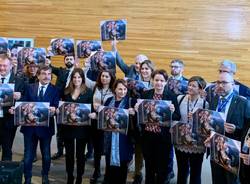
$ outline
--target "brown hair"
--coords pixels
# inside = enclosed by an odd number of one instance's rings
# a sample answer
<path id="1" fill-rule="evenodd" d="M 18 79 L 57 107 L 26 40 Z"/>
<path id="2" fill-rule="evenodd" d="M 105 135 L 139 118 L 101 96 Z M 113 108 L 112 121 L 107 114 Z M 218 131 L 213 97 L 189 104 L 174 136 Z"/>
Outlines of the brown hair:
<path id="1" fill-rule="evenodd" d="M 201 89 L 204 89 L 206 86 L 206 82 L 202 77 L 198 76 L 194 76 L 192 77 L 188 80 L 188 84 L 191 82 L 196 81 L 198 83 L 198 87 Z"/>
<path id="2" fill-rule="evenodd" d="M 127 82 L 123 79 L 117 79 L 114 83 L 112 87 L 112 91 L 115 95 L 115 89 L 117 88 L 118 84 L 121 84 L 127 88 L 129 88 L 127 86 Z"/>
<path id="3" fill-rule="evenodd" d="M 97 78 L 95 88 L 97 87 L 98 88 L 102 89 L 103 87 L 103 85 L 101 81 L 101 76 L 103 72 L 107 72 L 110 76 L 111 78 L 109 86 L 110 89 L 112 87 L 115 81 L 115 77 L 113 73 L 111 71 L 107 70 L 104 70 L 100 72 Z"/>
<path id="4" fill-rule="evenodd" d="M 141 72 L 142 65 L 146 64 L 151 70 L 153 72 L 155 70 L 154 63 L 153 65 L 152 61 L 148 60 L 144 60 L 140 65 L 140 70 Z"/>
<path id="5" fill-rule="evenodd" d="M 157 69 L 159 70 L 155 70 L 151 75 L 152 80 L 155 76 L 156 75 L 158 74 L 163 76 L 166 81 L 168 80 L 168 76 L 167 72 L 163 69 Z"/>
<path id="6" fill-rule="evenodd" d="M 81 89 L 80 90 L 81 94 L 84 94 L 85 93 L 87 88 L 85 84 L 85 78 L 83 70 L 80 68 L 75 68 L 72 72 L 70 80 L 68 87 L 64 90 L 64 94 L 66 95 L 68 94 L 72 94 L 75 89 L 73 82 L 74 75 L 77 73 L 79 74 L 82 79 Z"/>
<path id="7" fill-rule="evenodd" d="M 52 68 L 49 66 L 45 65 L 41 65 L 38 69 L 37 72 L 37 76 L 40 75 L 41 71 L 45 71 L 50 70 L 52 73 Z"/>

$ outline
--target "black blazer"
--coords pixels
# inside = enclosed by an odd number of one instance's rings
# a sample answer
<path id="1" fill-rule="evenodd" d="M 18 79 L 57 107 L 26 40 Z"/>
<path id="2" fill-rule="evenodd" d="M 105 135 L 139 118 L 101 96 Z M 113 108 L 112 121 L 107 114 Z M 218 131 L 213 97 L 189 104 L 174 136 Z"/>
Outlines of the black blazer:
<path id="1" fill-rule="evenodd" d="M 174 104 L 175 110 L 172 116 L 172 120 L 179 121 L 181 117 L 176 95 L 175 95 L 171 92 L 165 89 L 164 91 L 162 100 L 168 100 L 172 101 L 173 106 Z M 169 131 L 171 129 L 168 127 L 161 127 L 161 131 L 158 135 L 157 133 L 159 139 L 161 139 L 165 142 L 167 142 L 171 143 L 171 135 Z M 142 99 L 153 99 L 154 93 L 154 89 L 150 89 L 142 93 L 141 98 Z M 150 132 L 144 131 L 144 127 L 142 127 L 142 135 L 143 137 L 148 135 L 149 134 L 156 134 Z"/>
<path id="2" fill-rule="evenodd" d="M 24 86 L 25 86 L 23 78 L 18 77 L 13 73 L 11 73 L 9 80 L 8 84 L 9 83 L 14 83 L 14 91 L 16 92 L 20 92 L 22 96 L 24 93 L 24 88 L 25 90 Z M 14 116 L 9 113 L 8 110 L 9 110 L 11 106 L 7 106 L 3 107 L 3 112 L 4 116 L 3 120 L 3 124 L 5 128 L 13 128 L 17 126 L 14 126 Z"/>
<path id="3" fill-rule="evenodd" d="M 226 122 L 229 123 L 234 124 L 236 127 L 236 131 L 232 134 L 225 133 L 225 134 L 227 137 L 241 141 L 242 137 L 243 135 L 244 137 L 244 127 L 246 127 L 250 122 L 250 102 L 244 98 L 240 96 L 235 94 L 232 98 L 231 102 L 226 119 Z M 219 97 L 217 96 L 215 96 L 212 100 L 209 105 L 211 110 L 216 110 L 218 103 Z"/>
<path id="4" fill-rule="evenodd" d="M 91 130 L 91 126 L 78 126 L 62 125 L 61 128 L 61 134 L 63 138 L 68 139 L 78 138 L 81 139 L 89 139 Z M 68 102 L 83 103 L 88 104 L 92 104 L 93 96 L 93 94 L 91 90 L 87 88 L 86 92 L 84 94 L 80 94 L 78 98 L 76 100 L 72 99 L 71 93 L 63 97 L 63 100 Z"/>
<path id="5" fill-rule="evenodd" d="M 54 135 L 55 131 L 54 126 L 54 119 L 52 116 L 50 119 L 49 127 L 34 127 L 22 126 L 21 128 L 21 132 L 27 135 L 31 136 L 34 134 L 41 138 L 46 137 L 48 137 Z M 56 107 L 57 109 L 59 102 L 59 94 L 57 89 L 54 85 L 50 84 L 49 84 L 45 92 L 43 102 L 48 102 L 50 103 L 50 107 Z M 22 101 L 35 102 L 39 102 L 40 100 L 38 96 L 37 97 L 38 92 L 39 88 L 38 90 L 39 85 L 38 83 L 34 83 L 29 85 L 28 86 L 22 99 L 21 98 Z"/>
<path id="6" fill-rule="evenodd" d="M 55 85 L 58 89 L 60 93 L 61 98 L 62 97 L 64 92 L 65 87 L 67 82 L 67 79 L 69 74 L 69 70 L 68 70 L 65 68 L 61 67 L 57 68 L 59 67 L 55 67 L 51 65 L 50 66 L 52 69 L 52 73 L 56 75 L 57 77 Z"/>

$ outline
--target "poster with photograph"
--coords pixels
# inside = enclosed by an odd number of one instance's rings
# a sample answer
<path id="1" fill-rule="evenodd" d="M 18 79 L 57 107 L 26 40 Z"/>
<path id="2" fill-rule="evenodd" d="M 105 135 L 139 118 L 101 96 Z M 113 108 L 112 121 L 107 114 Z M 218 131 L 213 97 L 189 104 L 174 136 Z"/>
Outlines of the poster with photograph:
<path id="1" fill-rule="evenodd" d="M 116 39 L 117 40 L 125 40 L 126 38 L 127 25 L 127 21 L 124 19 L 120 19 L 122 20 L 108 20 L 102 21 L 100 22 L 101 38 L 102 41 L 112 40 Z"/>
<path id="2" fill-rule="evenodd" d="M 250 154 L 250 128 L 249 128 L 245 137 L 243 146 L 242 147 L 242 153 L 249 154 Z"/>
<path id="3" fill-rule="evenodd" d="M 125 78 L 126 82 L 127 80 L 127 85 L 130 95 L 134 97 L 139 97 L 142 92 L 148 89 L 142 81 L 137 80 L 129 78 Z"/>
<path id="4" fill-rule="evenodd" d="M 45 64 L 46 58 L 46 49 L 44 48 L 39 48 L 27 47 L 21 48 L 23 47 L 18 47 L 17 54 L 18 52 L 17 67 L 17 72 L 19 73 L 23 71 L 24 66 L 33 63 L 31 64 L 41 65 Z"/>
<path id="5" fill-rule="evenodd" d="M 57 39 L 52 39 L 51 42 L 51 51 L 54 56 L 57 55 L 61 55 L 65 56 L 66 55 L 70 55 L 70 56 L 74 55 L 74 39 L 68 38 L 55 38 Z"/>
<path id="6" fill-rule="evenodd" d="M 77 43 L 77 54 L 78 58 L 88 58 L 91 54 L 91 52 L 96 51 L 100 51 L 102 47 L 101 42 L 102 41 L 92 40 L 78 40 Z"/>
<path id="7" fill-rule="evenodd" d="M 59 104 L 59 113 L 57 117 L 57 123 L 60 124 L 75 126 L 86 126 L 91 125 L 91 121 L 90 120 L 89 115 L 91 112 L 91 104 L 84 104 L 80 103 L 66 102 L 60 101 Z"/>
<path id="8" fill-rule="evenodd" d="M 172 143 L 178 147 L 179 146 L 185 150 L 187 148 L 188 150 L 193 149 L 198 152 L 204 152 L 206 149 L 204 144 L 204 140 L 198 135 L 198 131 L 196 131 L 193 127 L 191 123 L 176 123 L 172 128 L 172 134 L 171 132 L 172 139 Z"/>
<path id="9" fill-rule="evenodd" d="M 34 47 L 34 39 L 30 38 L 7 38 L 8 42 L 8 47 L 10 50 L 10 51 L 15 48 L 16 50 L 19 47 Z"/>
<path id="10" fill-rule="evenodd" d="M 178 80 L 170 77 L 167 82 L 167 86 L 166 84 L 168 90 L 172 91 L 174 94 L 178 95 L 182 94 L 186 94 L 187 92 L 188 85 L 188 81 L 186 80 Z"/>
<path id="11" fill-rule="evenodd" d="M 41 102 L 16 102 L 15 104 L 14 121 L 15 125 L 28 126 L 49 126 L 49 103 Z"/>
<path id="12" fill-rule="evenodd" d="M 171 126 L 172 118 L 172 112 L 170 111 L 170 107 L 171 101 L 159 100 L 139 99 L 138 102 L 139 103 L 138 110 L 138 114 L 137 112 L 138 118 L 138 122 L 141 124 L 153 124 L 157 125 L 170 127 Z"/>
<path id="13" fill-rule="evenodd" d="M 212 138 L 211 141 L 211 160 L 223 167 L 223 168 L 236 175 L 240 174 L 239 173 L 240 163 L 240 153 L 241 143 L 242 142 L 231 139 L 220 134 L 215 133 Z"/>
<path id="14" fill-rule="evenodd" d="M 129 117 L 128 110 L 119 108 L 103 106 L 102 105 L 99 109 L 98 107 L 98 129 L 101 129 L 105 131 L 119 132 L 120 133 L 127 134 L 128 129 Z"/>
<path id="15" fill-rule="evenodd" d="M 90 80 L 95 81 L 96 81 L 97 78 L 100 72 L 105 70 L 106 72 L 107 70 L 109 71 L 115 75 L 116 69 L 116 59 L 115 54 L 114 52 L 98 51 L 95 54 L 90 57 L 90 68 L 87 75 L 90 76 Z"/>
<path id="16" fill-rule="evenodd" d="M 221 113 L 215 111 L 204 109 L 196 109 L 198 110 L 194 112 L 193 117 L 193 127 L 194 131 L 197 131 L 199 136 L 204 140 L 205 140 L 210 136 L 211 132 L 212 131 L 216 132 L 220 134 L 224 135 L 224 123 L 225 121 Z"/>
<path id="17" fill-rule="evenodd" d="M 8 50 L 8 40 L 6 38 L 0 37 L 0 54 L 6 54 Z"/>
<path id="18" fill-rule="evenodd" d="M 0 107 L 7 106 L 12 106 L 14 101 L 13 95 L 14 93 L 14 84 L 1 84 L 0 82 Z"/>

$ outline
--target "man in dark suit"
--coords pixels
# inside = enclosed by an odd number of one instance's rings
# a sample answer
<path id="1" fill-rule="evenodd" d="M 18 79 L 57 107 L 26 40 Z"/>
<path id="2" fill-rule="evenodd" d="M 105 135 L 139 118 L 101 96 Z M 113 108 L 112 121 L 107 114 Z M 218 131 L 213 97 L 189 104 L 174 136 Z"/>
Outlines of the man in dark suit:
<path id="1" fill-rule="evenodd" d="M 61 99 L 64 93 L 64 89 L 68 86 L 70 79 L 71 74 L 74 68 L 75 63 L 75 59 L 74 56 L 64 56 L 64 61 L 65 67 L 56 67 L 50 64 L 51 62 L 50 59 L 49 55 L 46 60 L 48 65 L 49 63 L 51 68 L 52 68 L 52 73 L 57 76 L 56 82 L 55 85 L 58 89 L 60 94 L 60 97 Z M 56 134 L 57 140 L 57 153 L 56 153 L 52 156 L 52 160 L 54 160 L 59 159 L 62 155 L 63 157 L 63 151 L 64 145 L 61 134 L 61 125 L 57 125 L 57 136 Z"/>
<path id="2" fill-rule="evenodd" d="M 244 127 L 250 123 L 250 105 L 249 101 L 235 93 L 234 88 L 234 83 L 233 76 L 227 72 L 223 72 L 219 74 L 219 78 L 216 82 L 216 96 L 211 100 L 210 104 L 210 109 L 223 113 L 225 117 L 225 121 L 224 125 L 225 131 L 225 136 L 240 141 L 244 135 Z M 235 175 L 225 170 L 221 167 L 213 162 L 211 162 L 212 178 L 214 184 L 228 183 L 229 184 L 239 184 L 239 178 Z"/>
<path id="3" fill-rule="evenodd" d="M 30 84 L 27 88 L 23 97 L 22 96 L 22 101 L 39 102 L 50 102 L 50 118 L 49 127 L 29 126 L 22 126 L 21 131 L 24 136 L 24 168 L 25 184 L 30 184 L 32 175 L 32 162 L 35 154 L 38 141 L 40 142 L 40 146 L 42 157 L 42 184 L 49 184 L 48 176 L 51 160 L 51 156 L 50 149 L 51 139 L 55 132 L 54 128 L 54 124 L 53 117 L 55 110 L 58 106 L 59 102 L 59 93 L 56 87 L 51 84 L 51 80 L 52 70 L 49 66 L 41 66 L 37 72 L 37 76 L 39 81 L 38 83 Z"/>
<path id="4" fill-rule="evenodd" d="M 235 75 L 236 71 L 236 64 L 233 62 L 229 60 L 224 60 L 220 63 L 219 68 L 219 73 L 224 73 L 224 72 L 228 73 L 233 76 Z M 234 88 L 235 92 L 241 96 L 245 97 L 248 100 L 250 100 L 250 88 L 249 88 L 245 85 L 236 80 L 234 80 Z M 209 103 L 214 97 L 216 92 L 215 91 L 215 84 L 213 84 L 209 86 L 206 88 L 207 95 L 206 98 Z"/>
<path id="5" fill-rule="evenodd" d="M 0 106 L 0 144 L 2 144 L 2 161 L 7 161 L 5 160 L 11 161 L 12 159 L 12 150 L 13 142 L 15 137 L 17 126 L 14 125 L 14 120 L 13 115 L 11 115 L 8 111 L 13 104 L 5 103 L 1 103 Z M 24 88 L 24 83 L 22 79 L 15 76 L 13 72 L 11 72 L 12 70 L 12 66 L 11 59 L 6 56 L 5 54 L 1 54 L 0 57 L 0 83 L 13 83 L 15 84 L 14 95 L 14 99 L 16 100 L 20 99 L 21 95 L 22 92 L 23 94 Z"/>

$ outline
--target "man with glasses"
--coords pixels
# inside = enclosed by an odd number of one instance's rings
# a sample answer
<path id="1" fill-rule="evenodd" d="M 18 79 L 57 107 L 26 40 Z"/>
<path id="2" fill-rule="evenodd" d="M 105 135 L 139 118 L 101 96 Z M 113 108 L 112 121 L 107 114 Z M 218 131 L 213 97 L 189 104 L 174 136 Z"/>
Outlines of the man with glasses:
<path id="1" fill-rule="evenodd" d="M 184 64 L 182 60 L 178 59 L 174 59 L 173 61 L 172 59 L 170 66 L 171 72 L 171 76 L 169 78 L 166 86 L 168 90 L 172 91 L 174 94 L 178 95 L 182 94 L 186 94 L 187 90 L 188 83 L 188 79 L 183 76 L 184 66 Z"/>
<path id="2" fill-rule="evenodd" d="M 211 110 L 223 113 L 225 118 L 224 126 L 225 130 L 225 136 L 236 140 L 240 141 L 244 135 L 244 129 L 250 122 L 250 106 L 249 101 L 242 97 L 237 94 L 234 89 L 234 83 L 233 76 L 227 72 L 220 73 L 215 85 L 216 90 L 216 94 L 209 104 Z M 213 184 L 219 184 L 223 183 L 232 184 L 239 184 L 239 178 L 235 175 L 231 173 L 215 163 L 211 161 L 212 178 Z"/>
<path id="3" fill-rule="evenodd" d="M 220 64 L 219 69 L 219 73 L 227 73 L 231 75 L 232 75 L 233 78 L 236 72 L 236 64 L 229 60 L 223 60 Z M 248 87 L 236 80 L 234 80 L 234 91 L 238 94 L 244 97 L 249 100 L 250 100 L 250 89 Z M 207 101 L 210 102 L 214 96 L 216 92 L 215 86 L 213 83 L 212 85 L 207 87 L 206 89 L 207 95 Z"/>

